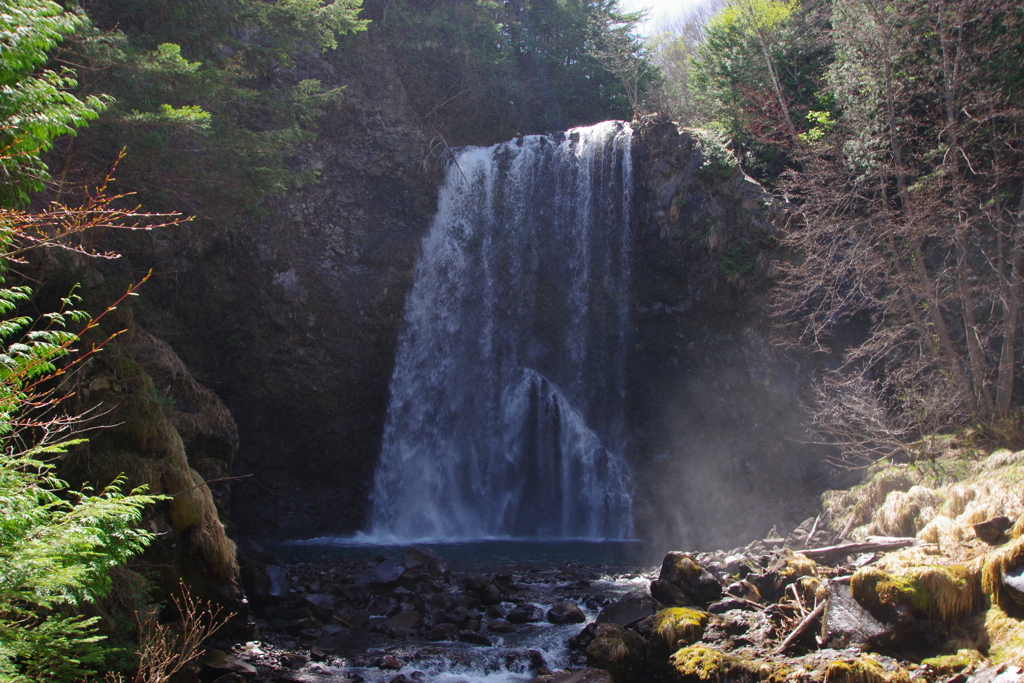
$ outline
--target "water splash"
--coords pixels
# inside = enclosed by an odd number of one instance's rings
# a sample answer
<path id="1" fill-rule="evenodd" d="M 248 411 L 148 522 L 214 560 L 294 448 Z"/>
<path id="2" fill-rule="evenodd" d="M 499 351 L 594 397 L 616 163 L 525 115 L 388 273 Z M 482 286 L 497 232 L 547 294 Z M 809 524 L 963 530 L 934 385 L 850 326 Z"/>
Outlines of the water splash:
<path id="1" fill-rule="evenodd" d="M 449 168 L 434 221 L 422 247 L 391 386 L 391 400 L 372 501 L 371 534 L 402 539 L 523 537 L 619 539 L 632 537 L 631 477 L 625 458 L 624 412 L 625 354 L 629 324 L 628 300 L 631 191 L 630 127 L 620 122 L 608 122 L 551 136 L 529 136 L 491 147 L 463 149 Z"/>

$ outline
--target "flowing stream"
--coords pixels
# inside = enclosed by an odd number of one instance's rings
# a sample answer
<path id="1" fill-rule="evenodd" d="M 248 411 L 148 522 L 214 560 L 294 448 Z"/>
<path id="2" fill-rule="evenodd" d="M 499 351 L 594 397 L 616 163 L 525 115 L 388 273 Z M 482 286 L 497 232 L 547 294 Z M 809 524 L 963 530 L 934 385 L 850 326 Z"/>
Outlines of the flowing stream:
<path id="1" fill-rule="evenodd" d="M 626 441 L 624 419 L 625 357 L 629 325 L 629 263 L 632 175 L 629 125 L 607 122 L 554 135 L 525 137 L 488 148 L 466 148 L 457 152 L 441 189 L 437 214 L 422 245 L 391 385 L 391 401 L 372 497 L 371 536 L 402 541 L 498 538 L 629 539 L 633 534 L 630 470 L 624 456 Z"/>

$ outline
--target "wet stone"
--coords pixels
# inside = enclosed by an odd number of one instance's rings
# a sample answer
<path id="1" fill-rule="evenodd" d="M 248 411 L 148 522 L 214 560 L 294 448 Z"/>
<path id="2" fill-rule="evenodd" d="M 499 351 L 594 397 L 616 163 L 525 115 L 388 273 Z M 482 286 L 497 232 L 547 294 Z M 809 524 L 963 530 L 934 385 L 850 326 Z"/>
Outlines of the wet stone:
<path id="1" fill-rule="evenodd" d="M 548 621 L 553 624 L 560 625 L 572 623 L 582 623 L 586 621 L 586 617 L 582 610 L 573 602 L 569 601 L 565 601 L 556 604 L 549 610 L 546 616 Z"/>
<path id="2" fill-rule="evenodd" d="M 455 624 L 447 623 L 440 623 L 431 628 L 427 635 L 427 639 L 431 641 L 454 640 L 458 639 L 458 629 Z"/>
<path id="3" fill-rule="evenodd" d="M 544 618 L 543 610 L 538 606 L 531 603 L 522 603 L 512 610 L 506 617 L 507 621 L 513 624 L 521 624 L 542 621 Z"/>
<path id="4" fill-rule="evenodd" d="M 893 634 L 892 627 L 880 621 L 853 598 L 849 586 L 844 584 L 829 584 L 829 603 L 823 618 L 823 645 L 832 648 L 856 647 L 865 650 L 878 643 L 890 640 Z"/>
<path id="5" fill-rule="evenodd" d="M 596 620 L 597 624 L 610 623 L 620 626 L 626 626 L 651 616 L 661 609 L 661 605 L 643 591 L 635 591 L 602 609 Z"/>
<path id="6" fill-rule="evenodd" d="M 459 641 L 477 645 L 489 647 L 492 645 L 492 641 L 485 635 L 472 631 L 461 631 L 458 636 Z"/>
<path id="7" fill-rule="evenodd" d="M 489 622 L 487 627 L 489 631 L 502 634 L 512 633 L 516 631 L 516 627 L 506 620 L 504 619 L 494 619 Z"/>

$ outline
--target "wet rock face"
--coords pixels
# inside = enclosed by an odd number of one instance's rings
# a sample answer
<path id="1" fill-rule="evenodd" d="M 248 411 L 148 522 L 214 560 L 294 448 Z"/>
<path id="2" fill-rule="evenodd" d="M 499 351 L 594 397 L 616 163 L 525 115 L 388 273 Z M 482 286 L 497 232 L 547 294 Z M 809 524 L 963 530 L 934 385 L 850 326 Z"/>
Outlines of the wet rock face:
<path id="1" fill-rule="evenodd" d="M 629 412 L 635 448 L 631 455 L 639 477 L 634 504 L 639 536 L 667 546 L 695 548 L 728 547 L 766 536 L 773 523 L 793 524 L 813 514 L 822 485 L 821 453 L 802 445 L 804 429 L 799 401 L 813 367 L 804 359 L 784 356 L 768 337 L 767 300 L 772 261 L 762 254 L 773 246 L 772 207 L 762 189 L 738 170 L 734 171 L 715 160 L 712 145 L 666 121 L 641 123 L 635 135 L 636 229 L 633 256 L 633 354 L 630 360 Z M 779 518 L 779 500 L 786 500 L 789 519 Z"/>
<path id="2" fill-rule="evenodd" d="M 264 205 L 264 216 L 228 232 L 162 248 L 158 270 L 177 272 L 177 278 L 156 283 L 145 293 L 161 309 L 152 322 L 155 329 L 224 400 L 238 424 L 242 437 L 234 475 L 251 475 L 236 484 L 233 520 L 245 536 L 272 538 L 306 537 L 361 529 L 382 431 L 396 341 L 419 241 L 429 219 L 435 194 L 430 174 L 423 171 L 429 139 L 412 120 L 386 54 L 360 38 L 343 58 L 306 56 L 304 78 L 319 78 L 326 88 L 345 87 L 320 121 L 319 142 L 297 154 L 296 164 L 317 170 L 320 181 Z"/>

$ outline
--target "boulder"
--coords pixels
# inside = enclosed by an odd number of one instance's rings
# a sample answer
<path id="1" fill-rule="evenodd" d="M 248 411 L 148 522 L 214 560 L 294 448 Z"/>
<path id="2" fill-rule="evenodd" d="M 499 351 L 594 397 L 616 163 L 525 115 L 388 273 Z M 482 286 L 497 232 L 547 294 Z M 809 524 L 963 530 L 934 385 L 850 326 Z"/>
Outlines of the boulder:
<path id="1" fill-rule="evenodd" d="M 642 669 L 646 650 L 646 643 L 638 634 L 612 623 L 599 624 L 594 633 L 594 638 L 587 647 L 587 667 L 608 670 L 614 683 L 632 680 Z"/>
<path id="2" fill-rule="evenodd" d="M 485 635 L 472 631 L 461 631 L 458 635 L 459 641 L 482 646 L 489 647 L 492 645 L 492 641 Z"/>
<path id="3" fill-rule="evenodd" d="M 679 552 L 669 552 L 664 559 L 659 577 L 659 581 L 665 581 L 681 589 L 692 600 L 691 604 L 704 605 L 720 598 L 722 593 L 722 587 L 712 574 L 697 562 L 692 556 Z"/>
<path id="4" fill-rule="evenodd" d="M 822 623 L 822 646 L 838 649 L 854 647 L 864 651 L 893 640 L 895 631 L 894 626 L 880 620 L 855 600 L 848 585 L 833 582 L 828 588 L 828 604 L 824 613 Z"/>
<path id="5" fill-rule="evenodd" d="M 595 622 L 599 624 L 609 623 L 624 627 L 653 615 L 663 606 L 643 591 L 634 591 L 601 610 Z"/>
<path id="6" fill-rule="evenodd" d="M 414 611 L 406 611 L 398 614 L 387 619 L 383 624 L 388 630 L 401 629 L 410 629 L 416 626 L 421 621 L 421 614 Z"/>
<path id="7" fill-rule="evenodd" d="M 403 550 L 402 563 L 407 569 L 424 568 L 433 578 L 446 578 L 450 573 L 448 566 L 443 560 L 430 550 L 426 549 L 419 549 L 410 547 Z"/>
<path id="8" fill-rule="evenodd" d="M 288 596 L 289 583 L 287 577 L 287 573 L 285 569 L 276 565 L 269 565 L 264 570 L 266 581 L 266 596 L 274 598 L 283 598 Z"/>
<path id="9" fill-rule="evenodd" d="M 664 605 L 671 606 L 686 607 L 694 604 L 692 599 L 682 589 L 671 583 L 664 580 L 658 579 L 651 582 L 650 589 L 651 596 L 656 600 Z"/>
<path id="10" fill-rule="evenodd" d="M 1024 565 L 1023 565 L 1003 571 L 1001 575 L 1003 592 L 1019 605 L 1024 607 Z"/>
<path id="11" fill-rule="evenodd" d="M 407 569 L 399 558 L 387 557 L 376 566 L 359 575 L 355 579 L 355 583 L 360 584 L 387 584 L 398 580 Z"/>
<path id="12" fill-rule="evenodd" d="M 556 604 L 549 610 L 546 616 L 547 620 L 553 624 L 560 625 L 572 623 L 584 623 L 586 620 L 586 616 L 580 608 L 573 602 L 569 601 L 565 601 Z"/>
<path id="13" fill-rule="evenodd" d="M 544 618 L 544 612 L 540 607 L 531 603 L 522 603 L 514 608 L 506 617 L 507 621 L 513 624 L 521 624 L 542 621 Z"/>

